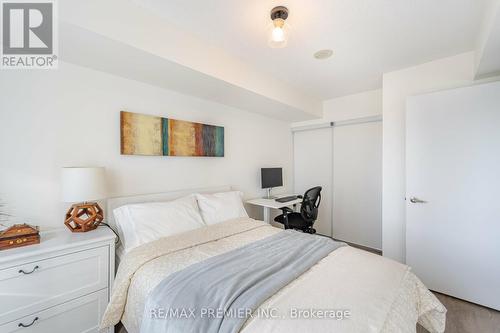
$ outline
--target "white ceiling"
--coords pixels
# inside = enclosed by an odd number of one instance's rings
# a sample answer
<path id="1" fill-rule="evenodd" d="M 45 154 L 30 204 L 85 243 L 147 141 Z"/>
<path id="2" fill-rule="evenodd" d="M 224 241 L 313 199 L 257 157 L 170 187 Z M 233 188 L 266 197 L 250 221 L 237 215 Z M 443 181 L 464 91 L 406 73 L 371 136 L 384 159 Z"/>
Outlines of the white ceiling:
<path id="1" fill-rule="evenodd" d="M 480 78 L 491 77 L 500 75 L 500 15 L 500 0 L 495 0 L 488 8 L 481 32 L 477 49 L 476 50 L 476 79 Z"/>
<path id="2" fill-rule="evenodd" d="M 66 22 L 59 21 L 60 60 L 82 66 L 178 92 L 233 107 L 237 109 L 243 109 L 269 117 L 292 122 L 302 121 L 320 117 L 322 110 L 318 104 L 317 112 L 307 112 L 302 108 L 278 101 L 273 98 L 252 91 L 212 76 L 168 60 L 163 57 L 152 54 L 123 42 L 117 41 Z"/>
<path id="3" fill-rule="evenodd" d="M 322 100 L 378 88 L 382 86 L 382 73 L 473 50 L 487 5 L 491 0 L 287 0 L 280 1 L 244 0 L 213 0 L 209 1 L 193 0 L 137 0 L 156 14 L 160 15 L 170 23 L 239 58 L 260 71 L 266 72 Z M 270 49 L 267 44 L 267 33 L 270 22 L 269 11 L 276 5 L 286 5 L 290 11 L 288 22 L 292 29 L 287 47 L 283 49 Z M 335 56 L 326 60 L 315 60 L 312 53 L 323 48 L 332 48 Z"/>
<path id="4" fill-rule="evenodd" d="M 288 121 L 297 121 L 322 117 L 322 104 L 320 99 L 314 98 L 270 75 L 262 72 L 238 58 L 171 24 L 150 10 L 141 6 L 134 0 L 65 0 L 59 4 L 60 60 L 176 91 L 222 104 Z"/>

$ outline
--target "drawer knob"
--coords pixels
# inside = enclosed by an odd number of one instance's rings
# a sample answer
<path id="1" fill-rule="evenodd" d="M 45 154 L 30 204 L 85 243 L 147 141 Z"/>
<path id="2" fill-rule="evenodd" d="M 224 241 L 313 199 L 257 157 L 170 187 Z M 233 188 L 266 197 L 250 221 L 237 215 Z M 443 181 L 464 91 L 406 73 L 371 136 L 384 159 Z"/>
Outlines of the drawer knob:
<path id="1" fill-rule="evenodd" d="M 22 323 L 20 323 L 19 322 L 18 327 L 21 327 L 26 328 L 31 326 L 40 318 L 36 317 L 35 317 L 31 323 L 26 325 Z"/>
<path id="2" fill-rule="evenodd" d="M 27 274 L 33 274 L 31 273 L 35 272 L 35 270 L 39 269 L 39 266 L 38 265 L 36 266 L 29 272 L 27 272 L 23 270 L 22 269 L 18 271 L 18 273 Z"/>

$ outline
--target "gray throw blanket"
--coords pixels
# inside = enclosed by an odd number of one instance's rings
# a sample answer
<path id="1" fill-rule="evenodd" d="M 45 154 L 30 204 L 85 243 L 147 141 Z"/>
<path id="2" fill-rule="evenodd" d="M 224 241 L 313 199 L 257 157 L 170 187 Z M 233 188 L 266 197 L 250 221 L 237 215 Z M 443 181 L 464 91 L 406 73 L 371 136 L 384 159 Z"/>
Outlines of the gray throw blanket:
<path id="1" fill-rule="evenodd" d="M 223 254 L 218 255 L 174 273 L 165 278 L 147 297 L 140 333 L 153 333 L 218 332 L 223 333 L 238 332 L 248 318 L 262 303 L 334 250 L 345 244 L 324 237 L 311 235 L 290 230 L 287 230 Z"/>

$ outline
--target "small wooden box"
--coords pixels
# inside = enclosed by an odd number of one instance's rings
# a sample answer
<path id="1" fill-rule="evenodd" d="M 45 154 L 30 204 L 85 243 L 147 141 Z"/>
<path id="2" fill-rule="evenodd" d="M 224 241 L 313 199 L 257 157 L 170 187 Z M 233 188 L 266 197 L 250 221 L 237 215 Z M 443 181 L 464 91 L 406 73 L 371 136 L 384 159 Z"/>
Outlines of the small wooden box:
<path id="1" fill-rule="evenodd" d="M 0 232 L 0 250 L 2 250 L 24 246 L 36 244 L 40 244 L 40 239 L 38 227 L 34 227 L 26 224 L 16 224 Z"/>

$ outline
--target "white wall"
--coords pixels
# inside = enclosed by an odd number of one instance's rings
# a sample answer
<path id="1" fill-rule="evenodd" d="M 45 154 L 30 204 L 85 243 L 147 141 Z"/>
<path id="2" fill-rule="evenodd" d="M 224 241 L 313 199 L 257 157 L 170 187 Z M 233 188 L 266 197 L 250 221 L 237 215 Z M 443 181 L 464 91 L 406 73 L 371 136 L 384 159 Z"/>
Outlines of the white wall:
<path id="1" fill-rule="evenodd" d="M 323 117 L 320 119 L 293 123 L 291 127 L 296 127 L 319 124 L 334 121 L 341 121 L 374 116 L 378 116 L 382 115 L 382 89 L 374 90 L 327 100 L 323 102 Z"/>
<path id="2" fill-rule="evenodd" d="M 285 185 L 291 185 L 292 161 L 290 128 L 287 123 L 125 79 L 61 62 L 59 70 L 41 71 L 2 71 L 0 76 L 0 200 L 7 204 L 10 213 L 14 215 L 17 222 L 25 221 L 45 227 L 62 227 L 64 210 L 68 205 L 60 203 L 60 168 L 64 166 L 106 166 L 108 173 L 110 197 L 230 184 L 245 192 L 247 198 L 264 194 L 260 187 L 260 166 L 284 166 Z M 225 126 L 225 158 L 128 156 L 120 156 L 119 110 L 124 110 Z M 259 214 L 260 210 L 253 210 L 253 214 Z"/>
<path id="3" fill-rule="evenodd" d="M 471 84 L 473 79 L 475 61 L 473 52 L 461 54 L 456 56 L 438 60 L 402 70 L 384 74 L 383 79 L 383 209 L 383 231 L 382 242 L 384 256 L 403 262 L 405 257 L 405 132 L 405 120 L 406 100 L 408 96 L 414 95 Z"/>

